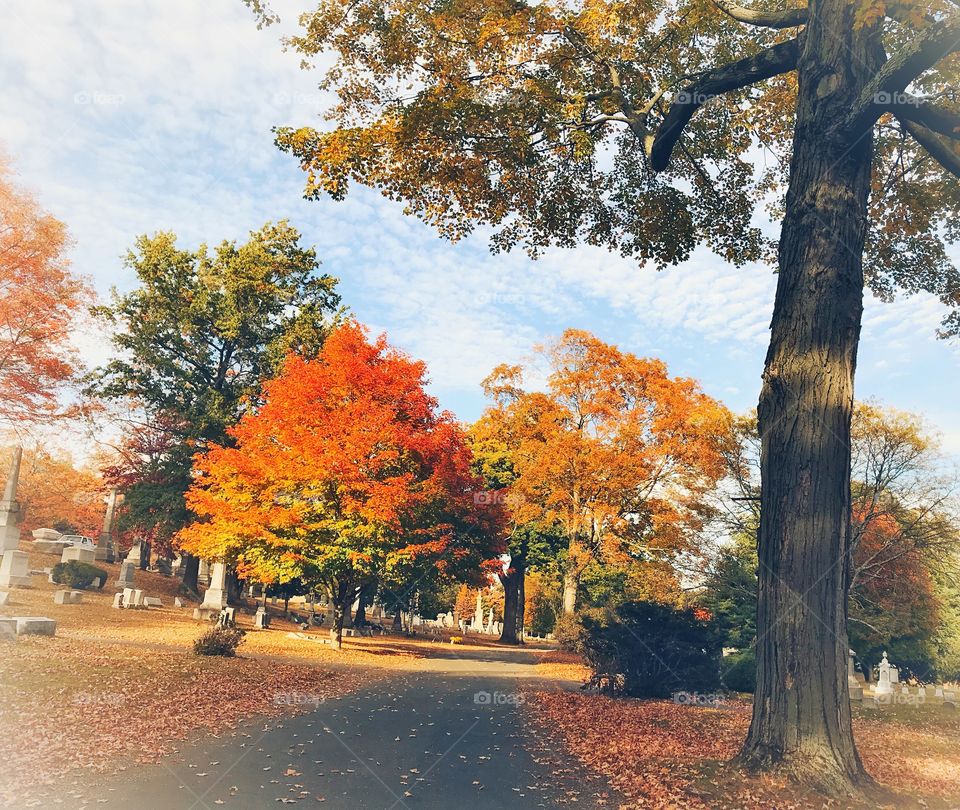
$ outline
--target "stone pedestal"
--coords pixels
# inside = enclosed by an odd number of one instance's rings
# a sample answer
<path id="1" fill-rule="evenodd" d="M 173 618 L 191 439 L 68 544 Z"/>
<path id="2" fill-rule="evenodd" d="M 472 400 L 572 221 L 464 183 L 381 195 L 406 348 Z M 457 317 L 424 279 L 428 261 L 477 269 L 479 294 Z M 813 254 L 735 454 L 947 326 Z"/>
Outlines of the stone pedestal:
<path id="1" fill-rule="evenodd" d="M 261 607 L 256 612 L 254 619 L 254 629 L 268 629 L 270 620 L 269 614 L 266 613 L 265 609 Z"/>
<path id="2" fill-rule="evenodd" d="M 0 561 L 0 587 L 24 587 L 31 585 L 31 579 L 29 573 L 29 557 L 27 553 L 16 550 L 8 550 L 3 553 L 2 561 Z"/>
<path id="3" fill-rule="evenodd" d="M 214 562 L 211 567 L 210 578 L 210 584 L 204 594 L 204 598 L 201 608 L 211 608 L 219 610 L 227 606 L 226 573 L 226 565 L 222 562 Z"/>

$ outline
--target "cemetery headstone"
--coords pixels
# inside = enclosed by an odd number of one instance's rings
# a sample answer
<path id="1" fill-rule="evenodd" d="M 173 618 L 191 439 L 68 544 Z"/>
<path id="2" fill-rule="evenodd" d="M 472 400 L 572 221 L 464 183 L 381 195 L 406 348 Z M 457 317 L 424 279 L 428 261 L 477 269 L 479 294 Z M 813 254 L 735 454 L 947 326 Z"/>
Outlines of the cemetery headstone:
<path id="1" fill-rule="evenodd" d="M 156 568 L 159 573 L 165 576 L 172 576 L 172 562 L 167 558 L 161 557 L 157 559 Z"/>
<path id="2" fill-rule="evenodd" d="M 0 606 L 6 606 L 9 596 L 9 591 L 0 591 Z"/>
<path id="3" fill-rule="evenodd" d="M 122 590 L 134 587 L 135 581 L 136 564 L 125 559 L 121 564 L 117 582 L 115 583 L 117 588 Z"/>
<path id="4" fill-rule="evenodd" d="M 182 600 L 178 597 L 174 597 L 174 606 L 177 608 L 183 608 L 184 604 Z"/>
<path id="5" fill-rule="evenodd" d="M 19 550 L 20 530 L 23 514 L 19 503 L 16 499 L 22 454 L 22 447 L 17 447 L 14 452 L 5 487 L 3 499 L 0 503 L 0 562 L 0 586 L 5 588 L 26 586 L 30 585 L 28 554 Z"/>
<path id="6" fill-rule="evenodd" d="M 137 567 L 141 567 L 143 551 L 141 541 L 137 540 L 133 545 L 127 555 L 124 561 L 132 563 Z"/>
<path id="7" fill-rule="evenodd" d="M 112 537 L 112 529 L 114 518 L 117 499 L 117 489 L 113 488 L 108 497 L 106 510 L 102 527 L 95 553 L 95 560 L 112 563 L 116 560 L 116 552 Z"/>
<path id="8" fill-rule="evenodd" d="M 891 695 L 893 692 L 890 674 L 891 666 L 888 660 L 886 651 L 882 656 L 882 660 L 878 668 L 879 675 L 877 685 L 874 691 L 874 695 Z"/>
<path id="9" fill-rule="evenodd" d="M 123 605 L 124 599 L 124 592 L 119 592 L 115 594 L 112 606 L 114 608 L 121 609 L 125 606 Z"/>
<path id="10" fill-rule="evenodd" d="M 95 556 L 96 552 L 94 548 L 90 548 L 72 545 L 63 549 L 61 558 L 61 562 L 65 562 L 74 561 L 91 564 L 95 563 Z"/>
<path id="11" fill-rule="evenodd" d="M 269 627 L 270 619 L 269 615 L 263 607 L 259 607 L 256 612 L 254 619 L 254 627 L 257 629 L 266 629 Z"/>
<path id="12" fill-rule="evenodd" d="M 226 566 L 224 562 L 218 561 L 211 566 L 210 577 L 210 584 L 204 594 L 204 599 L 201 607 L 215 609 L 219 610 L 227 606 Z"/>

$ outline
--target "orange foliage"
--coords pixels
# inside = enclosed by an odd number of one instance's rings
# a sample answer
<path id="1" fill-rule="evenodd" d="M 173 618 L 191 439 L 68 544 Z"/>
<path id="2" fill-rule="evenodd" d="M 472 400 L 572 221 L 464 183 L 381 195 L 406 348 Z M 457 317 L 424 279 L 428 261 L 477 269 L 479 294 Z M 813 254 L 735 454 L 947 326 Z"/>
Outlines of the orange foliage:
<path id="1" fill-rule="evenodd" d="M 0 157 L 0 421 L 21 425 L 52 417 L 58 410 L 57 389 L 75 374 L 76 364 L 68 339 L 75 315 L 92 297 L 84 281 L 71 274 L 64 254 L 69 244 L 65 225 L 38 207 L 34 199 L 11 184 L 5 162 Z"/>
<path id="2" fill-rule="evenodd" d="M 521 387 L 521 368 L 500 366 L 486 381 L 486 391 L 498 403 L 487 411 L 475 430 L 480 439 L 498 435 L 509 449 L 515 481 L 507 501 L 516 522 L 537 521 L 560 524 L 571 543 L 571 564 L 582 567 L 592 554 L 614 562 L 660 552 L 668 554 L 692 550 L 706 510 L 703 496 L 725 472 L 722 451 L 730 439 L 731 416 L 724 406 L 704 394 L 694 380 L 670 377 L 660 360 L 638 358 L 583 331 L 567 330 L 558 342 L 542 350 L 551 370 L 547 392 L 525 392 Z"/>
<path id="3" fill-rule="evenodd" d="M 183 530 L 179 536 L 183 549 L 206 558 L 226 557 L 236 560 L 239 573 L 268 583 L 300 576 L 333 587 L 369 581 L 378 576 L 398 576 L 427 559 L 443 570 L 468 561 L 475 567 L 499 552 L 496 526 L 482 524 L 473 507 L 474 480 L 470 472 L 470 454 L 460 427 L 424 390 L 425 365 L 388 346 L 384 335 L 370 342 L 363 327 L 351 321 L 332 332 L 316 361 L 288 356 L 280 375 L 264 387 L 264 405 L 230 430 L 236 447 L 213 446 L 195 459 L 196 482 L 187 495 L 189 507 L 205 519 Z"/>
<path id="4" fill-rule="evenodd" d="M 95 539 L 100 531 L 105 511 L 104 485 L 100 477 L 90 470 L 76 467 L 68 454 L 51 452 L 40 449 L 25 449 L 23 455 L 17 497 L 25 514 L 22 530 L 25 534 L 35 529 L 65 522 L 75 527 L 78 532 Z M 5 476 L 13 450 L 6 448 L 0 455 L 0 468 Z"/>

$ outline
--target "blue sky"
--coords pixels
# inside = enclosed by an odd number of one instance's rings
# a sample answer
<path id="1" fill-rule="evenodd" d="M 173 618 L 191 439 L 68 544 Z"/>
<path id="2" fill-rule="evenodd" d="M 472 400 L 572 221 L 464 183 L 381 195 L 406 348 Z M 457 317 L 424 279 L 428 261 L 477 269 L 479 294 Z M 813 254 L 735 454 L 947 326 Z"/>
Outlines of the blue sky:
<path id="1" fill-rule="evenodd" d="M 288 218 L 318 250 L 326 271 L 340 277 L 342 298 L 359 318 L 429 364 L 433 388 L 441 403 L 466 421 L 477 417 L 483 405 L 478 383 L 496 363 L 523 361 L 533 344 L 574 325 L 635 353 L 662 357 L 674 374 L 699 378 L 707 391 L 740 412 L 754 406 L 759 389 L 775 280 L 768 266 L 731 267 L 704 251 L 680 267 L 658 273 L 597 249 L 555 250 L 533 263 L 523 254 L 489 255 L 483 234 L 452 246 L 375 193 L 356 187 L 344 202 L 302 200 L 303 178 L 295 162 L 272 146 L 272 125 L 322 123 L 319 116 L 331 100 L 317 89 L 319 73 L 300 70 L 297 54 L 283 52 L 279 40 L 310 0 L 274 1 L 284 24 L 259 31 L 241 0 L 86 1 L 16 0 L 6 3 L 0 35 L 0 141 L 24 185 L 71 228 L 75 269 L 92 277 L 99 292 L 133 284 L 120 259 L 139 233 L 173 229 L 185 245 L 239 238 L 268 220 Z M 960 350 L 934 338 L 942 310 L 935 300 L 920 296 L 888 304 L 867 300 L 858 376 L 858 395 L 924 414 L 943 434 L 946 449 L 960 456 Z M 100 362 L 110 350 L 103 336 L 86 329 L 77 337 L 90 363 Z"/>

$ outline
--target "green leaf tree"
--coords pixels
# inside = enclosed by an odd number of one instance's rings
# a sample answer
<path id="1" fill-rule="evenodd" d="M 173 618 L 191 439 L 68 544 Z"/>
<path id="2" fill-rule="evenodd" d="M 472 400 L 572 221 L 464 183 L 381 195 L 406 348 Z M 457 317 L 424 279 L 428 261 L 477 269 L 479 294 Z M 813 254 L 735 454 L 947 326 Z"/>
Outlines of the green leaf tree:
<path id="1" fill-rule="evenodd" d="M 138 517 L 137 529 L 148 533 L 151 514 L 156 516 L 154 527 L 169 539 L 191 516 L 184 503 L 192 455 L 209 444 L 229 441 L 227 430 L 258 401 L 262 383 L 273 375 L 289 351 L 311 358 L 319 351 L 337 313 L 340 299 L 335 290 L 336 279 L 320 272 L 315 250 L 302 246 L 300 233 L 285 221 L 265 224 L 243 243 L 225 241 L 212 248 L 202 244 L 195 250 L 180 248 L 173 233 L 140 236 L 124 262 L 140 283 L 126 294 L 114 290 L 109 304 L 94 308 L 94 313 L 112 329 L 116 357 L 88 377 L 87 392 L 98 399 L 132 409 L 140 417 L 126 421 L 128 432 L 127 451 L 117 473 L 125 477 L 124 514 Z M 196 590 L 196 560 L 188 560 L 184 585 Z M 154 433 L 160 425 L 164 450 L 156 453 L 157 443 L 142 435 L 145 427 Z M 155 515 L 158 502 L 166 504 L 163 515 Z M 149 452 L 136 452 L 137 445 L 150 444 Z"/>

